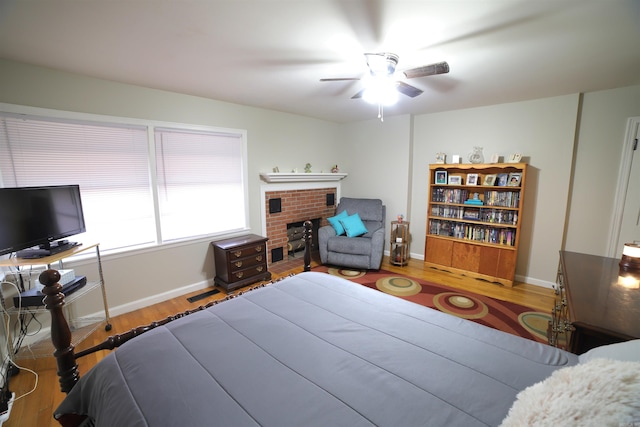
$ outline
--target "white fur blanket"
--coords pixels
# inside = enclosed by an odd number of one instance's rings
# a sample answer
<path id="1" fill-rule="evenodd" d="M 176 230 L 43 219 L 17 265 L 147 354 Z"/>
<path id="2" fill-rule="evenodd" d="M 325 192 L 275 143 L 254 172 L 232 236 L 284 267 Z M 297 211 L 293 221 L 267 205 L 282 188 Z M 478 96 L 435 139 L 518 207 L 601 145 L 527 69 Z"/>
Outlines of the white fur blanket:
<path id="1" fill-rule="evenodd" d="M 595 426 L 599 427 L 608 426 L 622 427 L 640 426 L 640 363 L 636 362 L 617 361 L 606 359 L 594 359 L 587 362 L 558 370 L 545 380 L 531 386 L 519 393 L 507 416 L 502 422 L 501 427 L 544 426 Z"/>

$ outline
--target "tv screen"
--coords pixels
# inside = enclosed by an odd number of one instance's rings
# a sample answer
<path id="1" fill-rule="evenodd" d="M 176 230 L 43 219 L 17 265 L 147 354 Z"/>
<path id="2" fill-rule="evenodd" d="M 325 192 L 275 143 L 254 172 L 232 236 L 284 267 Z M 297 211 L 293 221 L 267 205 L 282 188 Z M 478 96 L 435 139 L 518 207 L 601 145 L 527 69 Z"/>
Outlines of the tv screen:
<path id="1" fill-rule="evenodd" d="M 60 186 L 0 188 L 0 255 L 6 254 L 37 246 L 44 249 L 49 249 L 52 242 L 86 231 L 80 194 L 80 190 L 78 185 Z"/>

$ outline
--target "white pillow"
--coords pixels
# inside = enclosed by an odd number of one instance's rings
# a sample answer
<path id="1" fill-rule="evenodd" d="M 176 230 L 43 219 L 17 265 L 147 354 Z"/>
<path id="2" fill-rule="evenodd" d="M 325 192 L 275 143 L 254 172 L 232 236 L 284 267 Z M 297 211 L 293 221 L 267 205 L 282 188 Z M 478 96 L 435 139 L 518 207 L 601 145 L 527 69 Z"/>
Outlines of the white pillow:
<path id="1" fill-rule="evenodd" d="M 640 425 L 640 363 L 605 359 L 594 359 L 587 362 L 558 370 L 545 380 L 529 387 L 519 393 L 507 416 L 502 422 L 501 427 L 519 427 L 523 426 L 548 427 L 608 427 L 632 426 Z"/>
<path id="2" fill-rule="evenodd" d="M 640 362 L 640 339 L 596 347 L 579 356 L 580 364 L 598 358 L 604 358 L 622 361 Z"/>

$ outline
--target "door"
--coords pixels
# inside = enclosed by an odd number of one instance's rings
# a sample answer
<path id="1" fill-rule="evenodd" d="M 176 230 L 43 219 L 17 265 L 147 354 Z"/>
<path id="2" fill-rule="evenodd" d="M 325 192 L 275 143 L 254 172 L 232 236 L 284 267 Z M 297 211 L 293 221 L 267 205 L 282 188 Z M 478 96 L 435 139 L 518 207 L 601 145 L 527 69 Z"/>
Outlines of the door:
<path id="1" fill-rule="evenodd" d="M 617 258 L 621 256 L 624 243 L 640 241 L 640 155 L 638 155 L 638 141 L 640 137 L 640 117 L 629 118 L 627 129 L 620 175 L 618 182 L 618 190 L 616 200 L 612 237 L 609 250 L 609 256 Z"/>

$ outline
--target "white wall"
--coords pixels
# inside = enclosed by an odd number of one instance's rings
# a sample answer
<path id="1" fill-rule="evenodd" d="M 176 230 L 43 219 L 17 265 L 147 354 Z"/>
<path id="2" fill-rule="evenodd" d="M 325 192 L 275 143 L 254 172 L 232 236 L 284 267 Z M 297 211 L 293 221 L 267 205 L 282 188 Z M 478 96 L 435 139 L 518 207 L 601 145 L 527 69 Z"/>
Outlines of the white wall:
<path id="1" fill-rule="evenodd" d="M 606 256 L 613 200 L 627 118 L 640 115 L 640 85 L 624 88 L 476 108 L 415 116 L 389 126 L 388 131 L 403 137 L 392 138 L 376 120 L 345 125 L 345 144 L 352 145 L 347 149 L 359 173 L 345 185 L 345 195 L 365 194 L 369 197 L 389 198 L 394 206 L 409 206 L 412 238 L 411 253 L 414 258 L 423 258 L 426 223 L 428 164 L 433 163 L 437 152 L 447 152 L 449 162 L 453 154 L 461 155 L 464 161 L 474 145 L 482 146 L 486 161 L 495 153 L 506 156 L 514 152 L 521 152 L 529 165 L 520 250 L 516 273 L 517 279 L 549 287 L 555 282 L 559 251 L 563 249 Z M 409 182 L 406 195 L 400 193 L 402 185 L 394 186 L 397 166 L 404 164 L 391 153 L 409 155 Z"/>
<path id="2" fill-rule="evenodd" d="M 485 161 L 489 161 L 492 154 L 497 153 L 506 158 L 512 153 L 521 153 L 529 164 L 527 176 L 518 260 L 516 274 L 519 279 L 536 284 L 554 281 L 557 267 L 557 252 L 561 245 L 574 141 L 575 122 L 579 98 L 576 94 L 568 96 L 417 116 L 415 120 L 415 134 L 413 188 L 413 218 L 421 218 L 411 229 L 423 238 L 411 247 L 412 252 L 424 253 L 424 238 L 426 231 L 426 214 L 428 186 L 428 163 L 434 163 L 436 152 L 445 152 L 449 160 L 453 154 L 462 155 L 463 161 L 468 163 L 467 157 L 475 145 L 483 148 Z"/>
<path id="3" fill-rule="evenodd" d="M 386 226 L 388 230 L 391 221 L 396 219 L 398 214 L 403 214 L 406 220 L 411 221 L 408 195 L 411 182 L 411 116 L 386 117 L 383 123 L 378 119 L 343 125 L 341 136 L 342 143 L 339 167 L 350 175 L 342 183 L 342 195 L 347 197 L 380 198 L 386 206 Z M 386 238 L 385 250 L 388 250 L 388 235 Z M 374 114 L 375 107 L 371 107 Z"/>
<path id="4" fill-rule="evenodd" d="M 270 171 L 276 165 L 283 171 L 296 167 L 302 170 L 307 162 L 312 163 L 314 171 L 329 170 L 331 165 L 340 161 L 335 158 L 340 149 L 337 124 L 295 115 L 237 105 L 191 96 L 122 84 L 26 65 L 0 59 L 0 102 L 28 106 L 106 115 L 224 127 L 246 129 L 248 137 L 248 166 L 251 231 L 257 234 L 261 233 L 260 179 L 259 172 Z M 112 314 L 116 314 L 125 309 L 125 304 L 160 294 L 165 298 L 171 297 L 173 293 L 185 293 L 185 288 L 211 285 L 214 277 L 213 258 L 208 240 L 139 251 L 125 257 L 105 255 L 103 261 L 109 303 L 113 307 Z M 98 297 L 82 303 L 81 314 L 97 312 L 102 307 Z M 220 201 L 220 209 L 225 209 L 224 201 Z"/>
<path id="5" fill-rule="evenodd" d="M 624 88 L 588 93 L 584 95 L 579 127 L 579 136 L 576 153 L 575 170 L 573 177 L 573 190 L 571 195 L 565 246 L 566 250 L 603 256 L 607 255 L 617 180 L 628 117 L 640 116 L 640 86 Z"/>
<path id="6" fill-rule="evenodd" d="M 550 285 L 554 281 L 559 249 L 565 247 L 570 250 L 605 255 L 612 201 L 626 119 L 640 114 L 640 86 L 585 94 L 581 105 L 578 94 L 537 100 L 415 116 L 386 117 L 384 123 L 378 122 L 372 109 L 372 120 L 342 125 L 298 116 L 106 81 L 0 60 L 0 102 L 81 112 L 248 129 L 250 218 L 252 232 L 261 233 L 260 173 L 278 166 L 282 172 L 311 162 L 314 171 L 327 170 L 334 163 L 350 175 L 342 182 L 342 196 L 382 198 L 387 206 L 387 224 L 400 212 L 411 221 L 412 255 L 423 257 L 426 222 L 427 168 L 438 151 L 466 156 L 474 145 L 483 146 L 486 160 L 496 151 L 504 156 L 520 151 L 530 164 L 517 275 L 528 282 Z M 213 261 L 208 240 L 144 252 L 125 257 L 106 257 L 105 267 L 110 303 L 114 306 L 193 285 L 200 286 L 213 280 Z M 605 179 L 593 179 L 596 173 Z M 94 311 L 100 307 L 92 303 Z"/>

